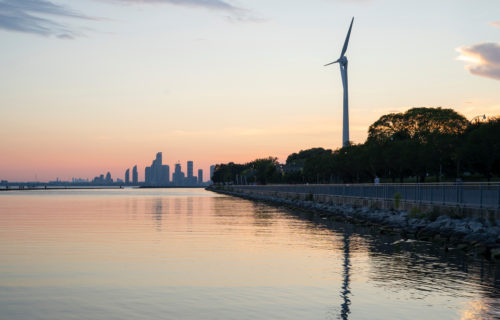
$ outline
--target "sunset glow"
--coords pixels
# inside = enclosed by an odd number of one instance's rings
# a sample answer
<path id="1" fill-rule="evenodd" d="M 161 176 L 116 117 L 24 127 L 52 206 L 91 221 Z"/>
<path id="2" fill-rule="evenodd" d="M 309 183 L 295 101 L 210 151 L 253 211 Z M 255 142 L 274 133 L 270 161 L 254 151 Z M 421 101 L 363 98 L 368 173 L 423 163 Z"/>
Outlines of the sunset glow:
<path id="1" fill-rule="evenodd" d="M 21 181 L 89 178 L 110 171 L 113 177 L 123 177 L 124 170 L 138 164 L 140 180 L 144 179 L 144 167 L 150 164 L 156 152 L 163 152 L 164 162 L 172 167 L 178 161 L 185 167 L 186 161 L 193 160 L 195 168 L 208 172 L 210 165 L 227 161 L 244 162 L 273 155 L 283 162 L 289 154 L 312 147 L 337 148 L 341 146 L 342 124 L 342 86 L 337 68 L 324 68 L 324 64 L 336 59 L 352 16 L 357 17 L 349 46 L 349 67 L 350 139 L 356 143 L 364 143 L 369 125 L 389 111 L 401 112 L 415 106 L 450 107 L 470 118 L 479 114 L 500 115 L 500 102 L 496 61 L 484 57 L 494 56 L 499 38 L 496 23 L 500 6 L 485 0 L 406 3 L 394 0 L 348 1 L 177 1 L 53 1 L 50 8 L 26 8 L 11 0 L 0 3 L 10 7 L 15 24 L 1 23 L 0 80 L 0 180 Z M 456 48 L 460 48 L 460 59 L 477 67 L 463 67 L 463 62 L 456 61 Z M 448 12 L 443 21 L 442 11 Z"/>

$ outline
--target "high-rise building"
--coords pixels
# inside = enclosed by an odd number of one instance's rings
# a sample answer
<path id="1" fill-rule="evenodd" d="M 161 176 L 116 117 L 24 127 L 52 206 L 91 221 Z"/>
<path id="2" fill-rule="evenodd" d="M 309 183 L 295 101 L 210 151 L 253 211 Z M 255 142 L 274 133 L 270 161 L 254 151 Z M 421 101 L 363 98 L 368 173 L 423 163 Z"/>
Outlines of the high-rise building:
<path id="1" fill-rule="evenodd" d="M 158 152 L 150 167 L 145 167 L 145 185 L 150 186 L 166 186 L 170 181 L 170 175 L 169 166 L 162 164 L 162 152 Z"/>
<path id="2" fill-rule="evenodd" d="M 151 167 L 145 167 L 145 183 L 146 185 L 150 185 L 151 183 Z"/>
<path id="3" fill-rule="evenodd" d="M 198 171 L 198 184 L 202 184 L 203 182 L 203 171 L 204 170 L 200 169 Z"/>
<path id="4" fill-rule="evenodd" d="M 105 179 L 105 183 L 109 184 L 113 183 L 113 178 L 112 180 L 110 172 L 107 172 Z"/>
<path id="5" fill-rule="evenodd" d="M 188 178 L 192 178 L 193 176 L 193 161 L 187 161 L 187 176 Z"/>
<path id="6" fill-rule="evenodd" d="M 195 186 L 197 183 L 197 179 L 194 175 L 193 161 L 187 161 L 187 176 L 185 180 L 185 185 L 190 186 Z"/>
<path id="7" fill-rule="evenodd" d="M 211 165 L 210 168 L 210 180 L 211 180 L 214 174 L 215 166 L 216 165 Z"/>
<path id="8" fill-rule="evenodd" d="M 125 172 L 125 184 L 127 184 L 127 186 L 130 182 L 130 170 L 128 167 L 127 170 Z"/>
<path id="9" fill-rule="evenodd" d="M 161 177 L 162 185 L 164 186 L 170 183 L 170 170 L 168 165 L 162 165 L 161 168 Z"/>
<path id="10" fill-rule="evenodd" d="M 185 185 L 185 176 L 181 169 L 181 165 L 182 164 L 179 163 L 175 164 L 175 171 L 174 171 L 172 179 L 175 186 L 180 186 Z"/>
<path id="11" fill-rule="evenodd" d="M 138 183 L 138 175 L 137 166 L 136 164 L 133 168 L 132 173 L 132 183 L 135 185 L 139 184 Z"/>

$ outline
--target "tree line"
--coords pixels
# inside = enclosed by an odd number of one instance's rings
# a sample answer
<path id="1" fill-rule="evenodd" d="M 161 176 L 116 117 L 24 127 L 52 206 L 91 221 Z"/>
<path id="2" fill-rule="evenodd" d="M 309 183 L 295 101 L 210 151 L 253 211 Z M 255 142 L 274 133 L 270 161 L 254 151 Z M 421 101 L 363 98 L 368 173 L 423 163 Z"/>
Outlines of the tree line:
<path id="1" fill-rule="evenodd" d="M 410 179 L 415 182 L 454 180 L 470 176 L 489 180 L 500 175 L 500 117 L 491 118 L 484 122 L 478 121 L 471 122 L 452 109 L 419 107 L 410 109 L 405 112 L 383 115 L 369 127 L 367 140 L 361 144 L 348 143 L 349 145 L 335 150 L 320 148 L 313 148 L 290 154 L 285 164 L 281 164 L 273 157 L 259 159 L 243 164 L 229 163 L 216 165 L 212 179 L 214 183 L 260 184 L 273 183 L 354 183 L 373 182 L 376 177 L 385 181 L 398 182 L 405 182 Z"/>

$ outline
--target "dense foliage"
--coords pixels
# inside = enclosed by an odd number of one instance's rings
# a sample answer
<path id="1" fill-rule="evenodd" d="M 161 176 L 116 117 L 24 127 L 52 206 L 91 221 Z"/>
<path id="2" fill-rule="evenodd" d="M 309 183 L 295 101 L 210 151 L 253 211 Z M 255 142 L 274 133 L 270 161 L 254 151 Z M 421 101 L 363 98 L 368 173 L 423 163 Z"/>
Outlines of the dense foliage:
<path id="1" fill-rule="evenodd" d="M 471 123 L 464 117 L 451 109 L 435 108 L 414 108 L 402 113 L 393 113 L 382 116 L 369 127 L 367 141 L 362 144 L 354 144 L 334 150 L 319 148 L 313 148 L 289 155 L 285 164 L 279 164 L 276 158 L 257 159 L 246 164 L 238 164 L 230 163 L 217 165 L 212 180 L 216 183 L 224 182 L 228 183 L 348 183 L 371 182 L 376 177 L 395 182 L 403 182 L 410 178 L 418 182 L 423 182 L 430 177 L 439 182 L 444 178 L 455 179 L 473 175 L 479 175 L 489 180 L 495 176 L 500 176 L 500 118 L 492 118 L 486 122 Z"/>

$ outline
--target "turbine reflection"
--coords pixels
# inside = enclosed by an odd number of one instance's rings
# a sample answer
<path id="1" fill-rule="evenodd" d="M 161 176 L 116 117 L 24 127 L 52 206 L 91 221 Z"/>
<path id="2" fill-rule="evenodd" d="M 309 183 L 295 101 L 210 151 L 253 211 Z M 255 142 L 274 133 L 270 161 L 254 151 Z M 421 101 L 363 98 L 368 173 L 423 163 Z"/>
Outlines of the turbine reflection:
<path id="1" fill-rule="evenodd" d="M 350 241 L 348 233 L 344 233 L 343 242 L 343 251 L 344 255 L 343 268 L 343 283 L 342 288 L 341 295 L 343 299 L 343 303 L 341 305 L 340 319 L 347 320 L 350 313 L 350 308 L 351 302 L 349 296 L 351 292 L 350 289 L 350 269 L 351 265 L 350 260 Z"/>

